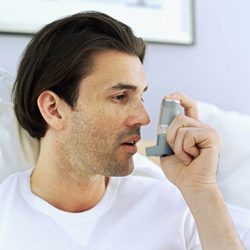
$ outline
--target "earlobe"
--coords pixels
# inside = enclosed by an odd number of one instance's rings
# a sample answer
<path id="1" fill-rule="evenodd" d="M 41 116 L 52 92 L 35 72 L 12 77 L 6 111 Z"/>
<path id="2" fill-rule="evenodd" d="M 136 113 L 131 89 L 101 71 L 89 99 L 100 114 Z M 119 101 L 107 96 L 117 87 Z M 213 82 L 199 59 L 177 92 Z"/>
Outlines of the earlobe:
<path id="1" fill-rule="evenodd" d="M 63 116 L 60 111 L 60 109 L 61 99 L 53 92 L 48 90 L 43 92 L 42 92 L 39 96 L 37 100 L 37 104 L 41 114 L 49 126 L 57 130 L 62 130 L 64 126 L 63 117 Z"/>

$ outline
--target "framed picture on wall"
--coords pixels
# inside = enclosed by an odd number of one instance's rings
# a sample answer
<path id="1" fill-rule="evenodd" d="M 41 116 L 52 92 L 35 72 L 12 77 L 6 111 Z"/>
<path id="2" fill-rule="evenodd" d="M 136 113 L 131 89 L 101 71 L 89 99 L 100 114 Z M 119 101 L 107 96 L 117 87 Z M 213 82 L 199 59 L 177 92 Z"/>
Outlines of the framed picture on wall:
<path id="1" fill-rule="evenodd" d="M 120 20 L 132 27 L 136 35 L 142 37 L 146 42 L 184 44 L 189 45 L 194 43 L 194 0 L 106 0 L 94 0 L 90 1 L 86 0 L 0 0 L 0 32 L 13 33 L 32 34 L 48 23 L 56 19 L 75 13 L 82 11 L 91 10 L 100 11 Z"/>

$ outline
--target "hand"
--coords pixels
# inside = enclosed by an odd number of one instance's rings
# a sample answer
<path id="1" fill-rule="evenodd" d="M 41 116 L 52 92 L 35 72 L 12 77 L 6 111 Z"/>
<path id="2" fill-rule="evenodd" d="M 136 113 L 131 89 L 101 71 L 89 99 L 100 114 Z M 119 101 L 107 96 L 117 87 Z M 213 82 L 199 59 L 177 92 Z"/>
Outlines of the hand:
<path id="1" fill-rule="evenodd" d="M 161 166 L 168 179 L 182 191 L 189 189 L 193 189 L 216 186 L 216 175 L 218 166 L 220 141 L 217 131 L 213 128 L 198 121 L 198 110 L 196 102 L 180 92 L 167 97 L 170 98 L 179 100 L 185 111 L 185 115 L 177 115 L 169 127 L 166 140 L 173 150 L 175 154 L 170 156 L 161 157 Z"/>
<path id="2" fill-rule="evenodd" d="M 161 166 L 167 178 L 177 186 L 181 192 L 194 217 L 203 249 L 245 249 L 241 243 L 225 205 L 221 193 L 218 188 L 216 182 L 216 176 L 219 159 L 219 152 L 220 140 L 217 131 L 209 126 L 198 121 L 198 111 L 196 103 L 186 96 L 180 93 L 176 93 L 168 98 L 178 99 L 185 110 L 185 116 L 177 116 L 173 121 L 169 127 L 166 139 L 174 151 L 175 155 L 161 157 Z"/>

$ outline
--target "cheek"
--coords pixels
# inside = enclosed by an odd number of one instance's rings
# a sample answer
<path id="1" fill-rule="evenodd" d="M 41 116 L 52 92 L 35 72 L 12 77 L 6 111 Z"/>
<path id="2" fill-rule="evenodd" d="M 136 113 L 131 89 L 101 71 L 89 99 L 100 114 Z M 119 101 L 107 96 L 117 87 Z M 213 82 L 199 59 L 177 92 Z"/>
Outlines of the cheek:
<path id="1" fill-rule="evenodd" d="M 72 117 L 72 122 L 71 133 L 74 133 L 74 137 L 82 140 L 85 139 L 84 141 L 89 143 L 94 142 L 97 140 L 102 144 L 107 143 L 112 140 L 121 129 L 121 125 L 119 122 L 119 116 L 113 113 L 111 117 L 112 112 L 106 112 L 103 110 L 99 110 L 97 111 L 92 111 L 87 114 L 83 112 L 79 112 Z"/>
<path id="2" fill-rule="evenodd" d="M 122 114 L 125 112 L 123 112 L 119 109 L 112 109 L 107 107 L 107 103 L 102 106 L 105 107 L 106 105 L 106 109 L 99 109 L 95 112 L 92 113 L 96 114 L 92 116 L 91 123 L 95 128 L 99 130 L 101 134 L 106 134 L 110 136 L 114 135 L 122 129 L 123 118 Z"/>
<path id="3" fill-rule="evenodd" d="M 106 117 L 102 119 L 101 118 L 96 120 L 97 121 L 93 121 L 92 126 L 92 132 L 96 134 L 100 140 L 108 140 L 106 141 L 114 140 L 114 139 L 121 129 L 121 125 L 118 124 L 118 119 L 113 119 L 109 117 Z"/>

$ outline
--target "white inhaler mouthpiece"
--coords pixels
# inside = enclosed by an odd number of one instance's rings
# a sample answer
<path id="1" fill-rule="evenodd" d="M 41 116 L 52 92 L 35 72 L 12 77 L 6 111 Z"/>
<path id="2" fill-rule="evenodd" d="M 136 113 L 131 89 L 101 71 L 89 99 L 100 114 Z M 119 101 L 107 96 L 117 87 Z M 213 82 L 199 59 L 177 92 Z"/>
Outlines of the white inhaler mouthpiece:
<path id="1" fill-rule="evenodd" d="M 166 136 L 168 129 L 169 126 L 173 120 L 176 115 L 181 114 L 182 109 L 179 100 L 169 99 L 163 99 L 162 101 L 159 119 L 157 135 L 157 144 L 156 146 L 148 147 L 146 149 L 146 155 L 149 156 L 157 156 L 172 155 L 173 151 L 166 141 Z"/>

